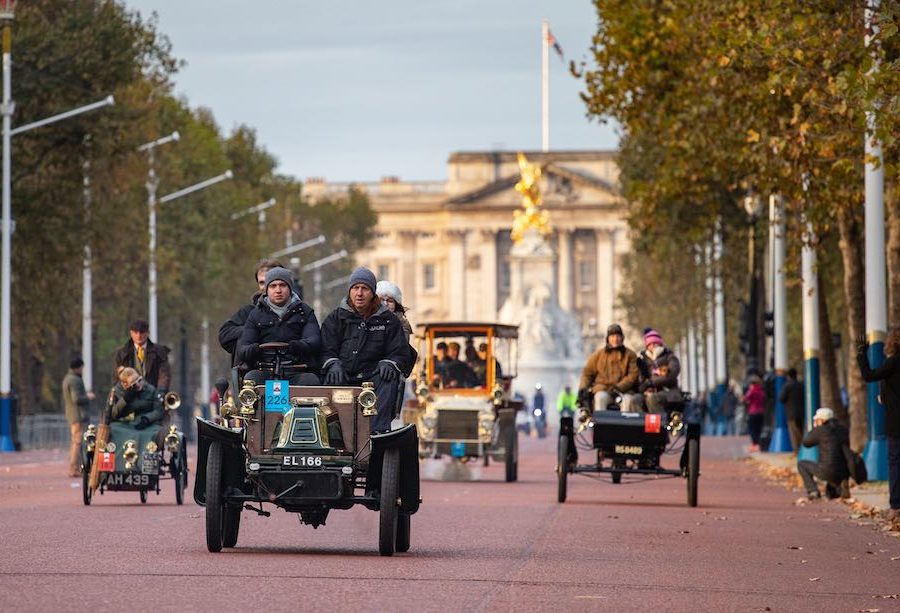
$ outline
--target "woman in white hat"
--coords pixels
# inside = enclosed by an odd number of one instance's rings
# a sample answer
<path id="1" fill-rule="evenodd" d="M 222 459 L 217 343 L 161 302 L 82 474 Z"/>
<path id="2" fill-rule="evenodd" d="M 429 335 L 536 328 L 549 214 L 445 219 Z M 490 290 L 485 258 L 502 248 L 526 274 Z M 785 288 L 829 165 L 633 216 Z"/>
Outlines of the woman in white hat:
<path id="1" fill-rule="evenodd" d="M 384 305 L 399 319 L 408 342 L 412 332 L 411 324 L 405 314 L 407 310 L 402 303 L 403 299 L 402 293 L 399 287 L 395 284 L 386 280 L 382 280 L 377 282 L 376 294 L 381 300 Z"/>

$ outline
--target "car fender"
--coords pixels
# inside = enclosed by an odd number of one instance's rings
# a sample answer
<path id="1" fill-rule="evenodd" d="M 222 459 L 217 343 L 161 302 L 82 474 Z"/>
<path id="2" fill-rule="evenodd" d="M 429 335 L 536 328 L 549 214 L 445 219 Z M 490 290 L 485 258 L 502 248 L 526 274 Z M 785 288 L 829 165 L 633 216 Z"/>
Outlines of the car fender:
<path id="1" fill-rule="evenodd" d="M 197 453 L 197 463 L 194 481 L 193 498 L 198 505 L 205 506 L 206 474 L 206 464 L 210 445 L 214 440 L 223 443 L 226 485 L 238 487 L 244 481 L 246 471 L 241 433 L 207 420 L 197 417 L 198 444 Z"/>
<path id="2" fill-rule="evenodd" d="M 367 490 L 376 490 L 380 488 L 383 458 L 385 450 L 395 448 L 399 449 L 400 459 L 400 467 L 399 492 L 401 500 L 400 508 L 404 513 L 414 514 L 419 509 L 420 493 L 418 438 L 415 424 L 409 424 L 399 429 L 382 434 L 371 435 L 372 447 L 367 476 Z"/>

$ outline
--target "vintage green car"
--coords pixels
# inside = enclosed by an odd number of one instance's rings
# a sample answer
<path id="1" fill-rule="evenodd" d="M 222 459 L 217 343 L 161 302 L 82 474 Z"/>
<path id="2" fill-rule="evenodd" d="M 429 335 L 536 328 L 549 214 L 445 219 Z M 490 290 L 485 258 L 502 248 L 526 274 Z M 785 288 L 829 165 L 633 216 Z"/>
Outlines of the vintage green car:
<path id="1" fill-rule="evenodd" d="M 184 434 L 174 425 L 168 425 L 169 418 L 181 403 L 177 394 L 171 392 L 162 400 L 168 414 L 161 424 L 154 424 L 142 429 L 136 428 L 133 421 L 117 420 L 107 424 L 108 418 L 101 418 L 100 424 L 89 424 L 83 436 L 81 449 L 82 465 L 82 492 L 84 505 L 90 505 L 95 491 L 103 495 L 105 491 L 138 491 L 141 503 L 147 503 L 149 491 L 160 493 L 160 480 L 171 478 L 175 484 L 176 504 L 183 505 L 185 489 L 188 481 L 188 461 Z"/>
<path id="2" fill-rule="evenodd" d="M 436 322 L 417 325 L 416 336 L 419 342 L 419 361 L 416 388 L 417 399 L 404 405 L 401 415 L 404 423 L 417 425 L 419 435 L 419 454 L 421 458 L 437 458 L 448 457 L 460 463 L 480 458 L 487 466 L 490 458 L 505 463 L 505 481 L 516 481 L 518 464 L 518 432 L 515 424 L 517 412 L 523 410 L 523 403 L 510 397 L 510 388 L 516 373 L 518 327 L 513 325 L 462 322 L 454 323 Z M 457 359 L 441 359 L 453 344 L 458 345 L 460 352 Z"/>
<path id="3" fill-rule="evenodd" d="M 416 427 L 408 426 L 384 434 L 370 435 L 369 419 L 375 415 L 376 396 L 371 382 L 357 386 L 295 386 L 288 383 L 291 368 L 285 343 L 267 343 L 260 348 L 275 355 L 269 365 L 275 378 L 260 385 L 245 380 L 239 389 L 236 404 L 232 398 L 219 405 L 224 424 L 198 418 L 198 459 L 194 493 L 195 502 L 206 507 L 206 539 L 209 552 L 236 547 L 242 509 L 266 516 L 271 514 L 262 507 L 267 503 L 299 515 L 300 522 L 317 527 L 324 524 L 331 509 L 349 509 L 358 504 L 380 513 L 379 552 L 384 555 L 407 551 L 410 546 L 410 518 L 419 508 L 419 474 Z M 231 385 L 236 388 L 239 376 L 233 372 Z"/>

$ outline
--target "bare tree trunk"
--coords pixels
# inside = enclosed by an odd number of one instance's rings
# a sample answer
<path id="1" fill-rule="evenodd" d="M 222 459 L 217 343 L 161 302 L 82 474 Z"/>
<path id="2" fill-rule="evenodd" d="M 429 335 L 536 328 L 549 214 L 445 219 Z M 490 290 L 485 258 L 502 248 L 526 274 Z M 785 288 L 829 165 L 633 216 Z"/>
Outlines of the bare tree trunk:
<path id="1" fill-rule="evenodd" d="M 848 419 L 848 415 L 841 401 L 840 388 L 838 377 L 836 355 L 833 343 L 830 319 L 827 306 L 825 281 L 822 274 L 818 271 L 817 275 L 818 291 L 818 303 L 820 338 L 820 360 L 821 368 L 820 389 L 822 406 L 833 408 L 838 419 L 846 423 Z"/>
<path id="2" fill-rule="evenodd" d="M 847 339 L 853 339 L 865 334 L 865 319 L 864 262 L 862 250 L 863 234 L 860 220 L 855 217 L 852 210 L 843 206 L 837 212 L 837 216 L 840 239 L 839 243 L 844 271 L 843 279 L 845 299 L 847 307 Z M 863 448 L 867 440 L 867 413 L 865 384 L 856 365 L 852 362 L 848 367 L 848 385 L 850 432 L 851 446 L 855 449 Z"/>
<path id="3" fill-rule="evenodd" d="M 895 325 L 900 324 L 900 200 L 896 183 L 890 183 L 887 187 L 885 197 L 885 206 L 887 213 L 887 253 L 888 285 L 888 325 Z"/>

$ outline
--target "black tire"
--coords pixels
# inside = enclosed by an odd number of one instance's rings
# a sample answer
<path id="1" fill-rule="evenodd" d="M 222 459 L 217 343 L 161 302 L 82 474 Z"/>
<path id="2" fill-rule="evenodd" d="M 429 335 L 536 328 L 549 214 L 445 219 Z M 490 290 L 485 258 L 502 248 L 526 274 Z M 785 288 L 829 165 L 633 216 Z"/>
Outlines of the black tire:
<path id="1" fill-rule="evenodd" d="M 183 460 L 180 453 L 172 459 L 174 464 L 172 474 L 175 484 L 175 489 L 176 505 L 183 505 L 184 497 L 185 481 L 182 476 L 183 469 Z"/>
<path id="2" fill-rule="evenodd" d="M 148 490 L 144 489 L 139 490 L 140 500 L 142 504 L 146 504 L 148 499 Z"/>
<path id="3" fill-rule="evenodd" d="M 569 453 L 568 446 L 568 438 L 564 436 L 560 436 L 558 443 L 558 463 L 557 467 L 558 477 L 558 502 L 563 504 L 566 500 L 567 494 L 568 462 L 568 457 Z"/>
<path id="4" fill-rule="evenodd" d="M 512 482 L 517 481 L 518 439 L 518 432 L 514 427 L 510 427 L 507 431 L 506 441 L 505 465 L 505 478 L 506 482 Z"/>
<path id="5" fill-rule="evenodd" d="M 214 440 L 210 445 L 207 458 L 206 473 L 206 488 L 205 492 L 206 504 L 206 533 L 207 547 L 210 552 L 217 552 L 221 551 L 223 544 L 224 504 L 223 479 L 223 451 L 221 443 Z"/>
<path id="6" fill-rule="evenodd" d="M 242 508 L 226 505 L 223 518 L 223 547 L 228 548 L 232 548 L 236 546 L 238 539 Z"/>
<path id="7" fill-rule="evenodd" d="M 91 503 L 93 493 L 89 486 L 90 474 L 90 463 L 86 463 L 82 469 L 82 484 L 83 504 L 88 507 Z"/>
<path id="8" fill-rule="evenodd" d="M 379 546 L 379 553 L 383 556 L 392 556 L 396 549 L 398 530 L 398 507 L 397 503 L 399 486 L 399 449 L 393 448 L 385 451 L 383 457 L 380 499 Z"/>
<path id="9" fill-rule="evenodd" d="M 398 517 L 396 541 L 396 552 L 407 552 L 410 546 L 411 516 L 407 513 L 400 511 Z"/>
<path id="10" fill-rule="evenodd" d="M 621 483 L 622 476 L 622 472 L 612 472 L 612 483 L 617 484 Z M 613 459 L 612 464 L 612 468 L 622 468 L 624 465 L 624 461 L 617 459 Z"/>
<path id="11" fill-rule="evenodd" d="M 699 456 L 699 441 L 695 438 L 687 440 L 688 450 L 687 494 L 688 505 L 692 507 L 696 507 L 698 502 Z"/>

